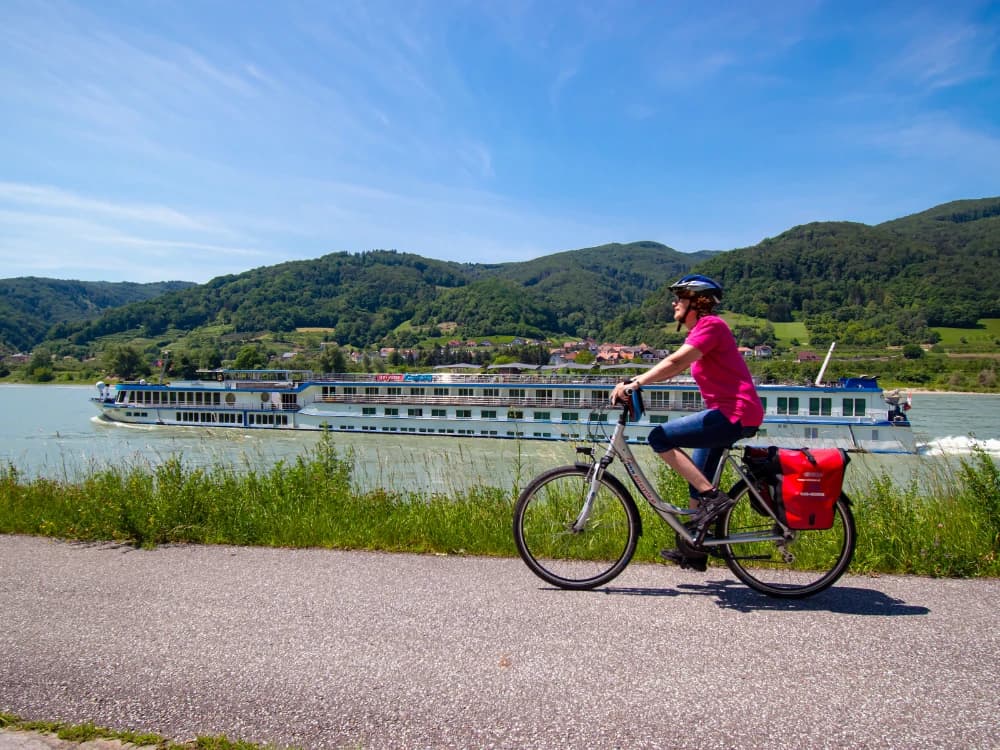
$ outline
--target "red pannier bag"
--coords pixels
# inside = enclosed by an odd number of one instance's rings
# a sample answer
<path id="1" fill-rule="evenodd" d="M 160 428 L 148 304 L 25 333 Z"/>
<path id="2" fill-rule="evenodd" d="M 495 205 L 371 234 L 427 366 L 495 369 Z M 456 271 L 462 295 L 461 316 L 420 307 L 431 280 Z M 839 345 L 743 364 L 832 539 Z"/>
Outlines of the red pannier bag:
<path id="1" fill-rule="evenodd" d="M 786 522 L 789 528 L 799 530 L 832 528 L 834 519 L 834 507 L 841 494 L 846 465 L 850 459 L 843 449 L 778 449 L 778 456 L 780 467 L 780 494 Z"/>

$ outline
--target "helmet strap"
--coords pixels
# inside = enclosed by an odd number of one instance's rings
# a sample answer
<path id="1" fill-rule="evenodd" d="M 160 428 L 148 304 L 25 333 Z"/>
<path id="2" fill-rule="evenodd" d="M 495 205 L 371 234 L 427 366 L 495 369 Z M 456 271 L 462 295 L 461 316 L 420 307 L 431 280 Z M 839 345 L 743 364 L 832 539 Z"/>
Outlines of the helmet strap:
<path id="1" fill-rule="evenodd" d="M 691 298 L 684 298 L 687 303 L 685 307 L 684 313 L 677 321 L 677 326 L 676 331 L 679 332 L 681 331 L 681 327 L 691 311 Z"/>

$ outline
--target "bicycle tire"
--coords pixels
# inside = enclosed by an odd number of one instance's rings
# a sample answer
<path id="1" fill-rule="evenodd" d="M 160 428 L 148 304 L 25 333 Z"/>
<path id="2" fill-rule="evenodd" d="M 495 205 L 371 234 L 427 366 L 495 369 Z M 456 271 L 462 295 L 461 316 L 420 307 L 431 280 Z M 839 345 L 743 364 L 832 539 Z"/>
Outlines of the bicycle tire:
<path id="1" fill-rule="evenodd" d="M 581 512 L 590 484 L 588 466 L 573 465 L 560 467 L 545 472 L 531 481 L 520 494 L 514 508 L 513 531 L 518 553 L 529 568 L 544 581 L 563 589 L 580 590 L 591 589 L 610 581 L 622 572 L 634 554 L 641 530 L 641 518 L 630 493 L 614 476 L 604 473 L 585 528 L 581 531 L 573 531 L 572 527 Z"/>
<path id="2" fill-rule="evenodd" d="M 848 497 L 842 493 L 835 504 L 834 523 L 830 529 L 795 531 L 793 539 L 783 542 L 763 542 L 719 546 L 719 552 L 734 575 L 748 586 L 769 596 L 789 599 L 807 597 L 829 588 L 846 572 L 852 560 L 857 539 L 856 526 Z M 747 483 L 741 480 L 729 492 L 737 502 L 719 518 L 715 531 L 718 539 L 739 534 L 772 530 L 774 520 L 754 509 Z M 787 562 L 782 555 L 782 546 L 795 557 L 792 562 Z"/>

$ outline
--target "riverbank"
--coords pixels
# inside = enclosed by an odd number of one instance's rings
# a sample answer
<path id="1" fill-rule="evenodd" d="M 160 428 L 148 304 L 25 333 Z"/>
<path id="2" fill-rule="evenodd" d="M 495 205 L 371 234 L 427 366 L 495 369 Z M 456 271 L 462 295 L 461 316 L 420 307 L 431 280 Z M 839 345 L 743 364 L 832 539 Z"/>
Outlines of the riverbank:
<path id="1" fill-rule="evenodd" d="M 262 468 L 189 467 L 176 455 L 153 467 L 140 464 L 93 469 L 77 481 L 22 477 L 12 465 L 0 476 L 0 533 L 17 533 L 87 541 L 114 540 L 144 547 L 175 543 L 221 544 L 305 548 L 311 547 L 507 557 L 516 556 L 510 524 L 518 488 L 476 485 L 445 494 L 390 489 L 391 484 L 363 491 L 356 486 L 351 453 L 339 451 L 326 434 L 306 454 Z M 867 484 L 851 492 L 861 538 L 851 570 L 858 572 L 963 577 L 1000 576 L 1000 467 L 984 452 L 973 452 L 926 495 L 910 484 L 897 484 L 886 474 L 870 476 Z M 652 476 L 663 498 L 686 497 L 686 486 L 677 475 L 663 470 Z M 664 535 L 652 533 L 641 536 L 634 560 L 657 562 Z M 664 530 L 658 518 L 641 505 L 640 510 L 648 529 Z"/>
<path id="2" fill-rule="evenodd" d="M 88 378 L 56 378 L 51 380 L 39 382 L 28 378 L 18 377 L 13 373 L 6 377 L 0 378 L 0 385 L 45 386 L 94 386 L 99 380 L 112 384 L 117 383 L 120 379 L 108 376 L 93 375 Z M 1000 395 L 1000 383 L 992 389 L 956 390 L 948 388 L 929 388 L 924 385 L 912 385 L 895 383 L 888 385 L 880 383 L 885 391 L 897 390 L 909 393 L 918 394 L 963 395 Z"/>

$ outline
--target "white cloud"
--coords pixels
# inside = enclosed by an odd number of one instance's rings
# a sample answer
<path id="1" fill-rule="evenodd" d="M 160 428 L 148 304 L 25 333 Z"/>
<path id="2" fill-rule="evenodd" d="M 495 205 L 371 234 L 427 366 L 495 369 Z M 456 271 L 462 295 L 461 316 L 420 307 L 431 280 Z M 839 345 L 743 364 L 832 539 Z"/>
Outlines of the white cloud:
<path id="1" fill-rule="evenodd" d="M 919 13 L 911 22 L 902 24 L 907 40 L 900 54 L 886 63 L 886 74 L 895 78 L 908 81 L 928 91 L 954 86 L 988 75 L 991 69 L 992 59 L 998 46 L 997 31 L 953 18 L 936 15 L 929 17 Z"/>

